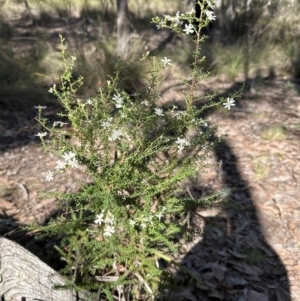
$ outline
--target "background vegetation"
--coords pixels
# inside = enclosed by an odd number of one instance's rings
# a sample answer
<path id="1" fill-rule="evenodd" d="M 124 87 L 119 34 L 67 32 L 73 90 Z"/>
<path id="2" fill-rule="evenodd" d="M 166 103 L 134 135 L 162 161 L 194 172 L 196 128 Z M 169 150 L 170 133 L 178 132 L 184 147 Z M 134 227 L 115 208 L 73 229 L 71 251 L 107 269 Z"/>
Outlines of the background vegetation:
<path id="1" fill-rule="evenodd" d="M 81 92 L 82 96 L 94 94 L 99 86 L 103 86 L 107 79 L 106 75 L 111 73 L 113 64 L 116 60 L 116 0 L 0 0 L 0 107 L 20 109 L 34 105 L 53 101 L 47 90 L 62 70 L 59 60 L 58 34 L 63 34 L 69 44 L 69 51 L 78 58 L 76 73 L 84 76 L 85 88 Z M 218 0 L 216 4 L 215 11 L 217 19 L 206 32 L 209 37 L 202 49 L 207 58 L 203 66 L 212 72 L 211 76 L 222 76 L 229 80 L 243 80 L 247 78 L 286 76 L 297 79 L 300 73 L 299 62 L 299 47 L 300 21 L 298 17 L 300 9 L 299 0 L 254 0 L 250 1 L 232 0 Z M 128 63 L 133 62 L 143 53 L 149 51 L 163 58 L 167 48 L 172 54 L 172 73 L 183 77 L 188 70 L 193 48 L 184 40 L 166 30 L 158 30 L 150 21 L 153 16 L 165 14 L 174 15 L 177 11 L 184 12 L 194 6 L 193 1 L 153 0 L 129 0 L 130 37 L 127 57 Z M 125 74 L 124 89 L 133 93 L 144 79 L 143 68 L 130 67 Z"/>

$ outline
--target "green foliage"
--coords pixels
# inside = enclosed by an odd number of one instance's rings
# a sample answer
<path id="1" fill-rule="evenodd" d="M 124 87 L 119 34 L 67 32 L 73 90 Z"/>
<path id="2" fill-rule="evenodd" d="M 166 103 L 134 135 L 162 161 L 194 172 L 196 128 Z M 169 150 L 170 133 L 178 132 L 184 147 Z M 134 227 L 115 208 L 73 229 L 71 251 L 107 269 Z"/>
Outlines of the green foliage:
<path id="1" fill-rule="evenodd" d="M 214 10 L 217 18 L 209 32 L 211 41 L 205 43 L 203 54 L 208 58 L 206 65 L 214 74 L 221 75 L 225 75 L 228 79 L 233 80 L 243 75 L 247 78 L 255 77 L 259 73 L 266 77 L 272 76 L 271 70 L 273 70 L 280 76 L 287 73 L 295 78 L 299 77 L 299 20 L 300 2 L 289 0 L 273 0 L 271 1 L 265 0 L 239 1 L 223 0 L 216 4 Z"/>
<path id="2" fill-rule="evenodd" d="M 211 102 L 200 108 L 194 106 L 195 98 L 194 93 L 197 83 L 206 76 L 199 67 L 202 61 L 199 46 L 203 38 L 200 34 L 203 27 L 207 26 L 208 20 L 204 15 L 199 18 L 200 26 L 198 31 L 192 38 L 196 45 L 191 82 L 184 81 L 190 93 L 183 94 L 186 104 L 185 109 L 181 111 L 175 106 L 167 110 L 159 106 L 159 94 L 164 78 L 159 74 L 171 63 L 167 58 L 159 60 L 146 54 L 140 59 L 140 63 L 148 62 L 150 66 L 146 84 L 132 96 L 121 90 L 123 80 L 122 71 L 127 65 L 119 59 L 115 64 L 114 72 L 108 78 L 106 86 L 99 89 L 97 95 L 84 101 L 78 99 L 78 91 L 84 82 L 81 77 L 74 79 L 73 74 L 76 58 L 68 56 L 65 40 L 61 37 L 61 52 L 64 72 L 60 77 L 58 86 L 54 85 L 49 91 L 57 97 L 64 108 L 58 117 L 67 117 L 72 126 L 72 140 L 66 140 L 63 122 L 58 121 L 51 125 L 42 116 L 42 107 L 38 107 L 39 113 L 37 119 L 46 131 L 40 135 L 45 150 L 63 156 L 64 161 L 59 160 L 55 171 L 48 171 L 47 180 L 51 180 L 57 175 L 69 168 L 75 168 L 81 165 L 91 181 L 89 185 L 82 181 L 80 190 L 75 193 L 51 193 L 60 199 L 59 206 L 63 213 L 60 217 L 53 219 L 45 226 L 30 226 L 29 229 L 40 230 L 40 236 L 64 235 L 61 244 L 57 249 L 67 265 L 62 271 L 69 279 L 65 288 L 86 289 L 103 294 L 112 301 L 113 294 L 125 286 L 130 287 L 131 299 L 140 299 L 142 295 L 157 296 L 160 282 L 168 282 L 169 277 L 159 264 L 161 259 L 175 264 L 169 255 L 178 253 L 181 245 L 192 239 L 193 235 L 188 212 L 211 206 L 219 197 L 222 192 L 203 199 L 195 199 L 185 191 L 183 183 L 189 178 L 196 178 L 198 173 L 203 172 L 207 156 L 215 144 L 207 140 L 217 128 L 209 128 L 200 115 L 204 109 L 218 105 L 223 101 Z M 192 24 L 195 18 L 193 11 L 184 15 L 166 16 L 161 21 L 158 17 L 153 20 L 160 27 L 170 28 L 178 33 L 189 35 L 195 28 L 191 27 L 187 30 L 187 24 Z M 209 10 L 208 2 L 204 1 L 201 5 L 203 9 Z M 44 136 L 50 133 L 50 143 L 46 143 Z M 179 233 L 183 239 L 177 239 Z"/>

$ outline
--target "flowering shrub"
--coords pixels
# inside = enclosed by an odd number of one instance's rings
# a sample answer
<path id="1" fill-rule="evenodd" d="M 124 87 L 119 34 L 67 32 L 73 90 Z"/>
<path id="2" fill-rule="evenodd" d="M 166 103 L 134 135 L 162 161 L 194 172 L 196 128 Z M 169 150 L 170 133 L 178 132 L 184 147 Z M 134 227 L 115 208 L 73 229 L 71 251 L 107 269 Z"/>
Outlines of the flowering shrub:
<path id="1" fill-rule="evenodd" d="M 203 199 L 195 199 L 183 183 L 189 178 L 194 178 L 206 168 L 205 158 L 215 145 L 207 140 L 216 127 L 210 128 L 200 115 L 205 109 L 223 103 L 228 110 L 235 102 L 229 97 L 225 103 L 223 98 L 218 102 L 211 102 L 198 109 L 194 104 L 194 93 L 197 82 L 205 76 L 198 67 L 201 62 L 199 44 L 204 39 L 200 36 L 201 30 L 214 17 L 211 2 L 204 0 L 201 4 L 204 12 L 198 20 L 200 24 L 195 36 L 190 36 L 195 30 L 193 23 L 195 16 L 193 11 L 183 14 L 177 13 L 175 17 L 168 16 L 152 19 L 158 28 L 170 28 L 178 33 L 186 35 L 195 40 L 196 46 L 191 82 L 184 81 L 190 92 L 183 95 L 187 106 L 183 111 L 174 105 L 169 109 L 165 109 L 159 105 L 159 94 L 162 80 L 161 70 L 171 65 L 171 60 L 166 57 L 161 60 L 145 55 L 141 60 L 152 60 L 152 65 L 147 82 L 143 88 L 132 96 L 118 89 L 123 79 L 118 76 L 125 64 L 119 60 L 116 64 L 115 73 L 110 76 L 105 87 L 99 89 L 99 94 L 83 101 L 78 99 L 77 92 L 83 82 L 82 78 L 75 80 L 71 77 L 76 58 L 67 56 L 67 45 L 61 36 L 61 41 L 64 72 L 59 79 L 60 85 L 51 87 L 49 92 L 54 94 L 62 104 L 64 110 L 58 117 L 67 117 L 72 127 L 72 140 L 66 140 L 63 121 L 55 121 L 51 127 L 42 116 L 43 107 L 38 106 L 38 120 L 46 131 L 38 134 L 46 151 L 56 152 L 60 157 L 54 170 L 50 170 L 46 175 L 46 181 L 51 181 L 59 174 L 68 169 L 76 169 L 80 164 L 92 180 L 90 184 L 81 183 L 81 189 L 75 193 L 54 193 L 64 214 L 45 226 L 30 226 L 40 231 L 42 236 L 64 234 L 61 245 L 58 249 L 67 266 L 61 271 L 70 279 L 64 288 L 84 289 L 103 294 L 112 301 L 113 295 L 128 292 L 129 299 L 137 299 L 157 296 L 159 284 L 166 276 L 160 263 L 162 259 L 172 264 L 171 253 L 178 253 L 181 244 L 193 238 L 193 230 L 190 226 L 188 212 L 210 205 L 218 198 L 219 193 Z M 51 143 L 46 143 L 45 136 L 49 133 Z"/>

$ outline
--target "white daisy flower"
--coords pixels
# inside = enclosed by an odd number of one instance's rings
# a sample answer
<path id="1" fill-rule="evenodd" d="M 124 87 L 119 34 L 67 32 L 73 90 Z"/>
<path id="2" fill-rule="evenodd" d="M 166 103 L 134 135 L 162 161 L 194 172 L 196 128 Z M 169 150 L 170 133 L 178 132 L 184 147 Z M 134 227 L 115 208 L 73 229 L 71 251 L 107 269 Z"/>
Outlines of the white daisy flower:
<path id="1" fill-rule="evenodd" d="M 39 133 L 34 136 L 37 136 L 41 138 L 47 136 L 48 133 L 46 132 L 42 132 L 44 133 Z"/>
<path id="2" fill-rule="evenodd" d="M 104 218 L 104 214 L 102 213 L 98 214 L 100 215 L 96 215 L 96 221 L 95 219 L 94 223 L 97 224 L 101 225 L 104 221 L 103 216 Z"/>
<path id="3" fill-rule="evenodd" d="M 114 119 L 112 117 L 108 117 L 110 118 L 107 118 L 107 120 L 101 123 L 101 127 L 105 128 L 103 129 L 108 129 L 111 125 L 111 121 Z"/>
<path id="4" fill-rule="evenodd" d="M 49 170 L 47 174 L 46 175 L 46 181 L 52 181 L 54 177 L 54 173 L 53 172 Z"/>
<path id="5" fill-rule="evenodd" d="M 166 57 L 160 61 L 162 62 L 162 63 L 164 67 L 167 65 L 171 65 L 170 61 L 171 63 L 171 60 Z"/>
<path id="6" fill-rule="evenodd" d="M 235 106 L 235 100 L 231 98 L 228 97 L 226 100 L 227 101 L 223 103 L 224 107 L 228 109 L 229 111 L 231 106 Z"/>
<path id="7" fill-rule="evenodd" d="M 93 104 L 93 100 L 90 98 L 89 97 L 86 101 L 86 104 L 91 105 Z"/>
<path id="8" fill-rule="evenodd" d="M 132 227 L 133 226 L 137 223 L 133 220 L 131 219 L 130 218 L 129 223 Z"/>
<path id="9" fill-rule="evenodd" d="M 155 114 L 159 116 L 164 116 L 163 111 L 161 108 L 156 107 L 154 110 L 155 110 Z"/>
<path id="10" fill-rule="evenodd" d="M 78 166 L 78 160 L 77 162 L 76 158 L 72 158 L 72 159 L 68 161 L 68 165 L 69 164 L 71 168 L 77 168 Z"/>
<path id="11" fill-rule="evenodd" d="M 108 237 L 112 236 L 113 233 L 115 233 L 115 228 L 113 226 L 107 225 L 104 230 L 104 236 Z"/>
<path id="12" fill-rule="evenodd" d="M 187 24 L 189 25 L 185 24 L 185 29 L 183 30 L 187 35 L 194 32 L 194 28 L 192 24 Z"/>
<path id="13" fill-rule="evenodd" d="M 121 108 L 123 103 L 123 97 L 121 97 L 121 96 L 118 92 L 116 95 L 115 93 L 112 99 L 116 102 L 116 108 Z"/>
<path id="14" fill-rule="evenodd" d="M 204 12 L 206 15 L 209 21 L 211 21 L 216 20 L 216 16 L 215 16 L 213 11 L 205 10 Z"/>
<path id="15" fill-rule="evenodd" d="M 119 140 L 121 136 L 124 136 L 123 132 L 120 130 L 113 130 L 111 137 L 109 137 L 109 141 L 112 141 Z"/>
<path id="16" fill-rule="evenodd" d="M 66 162 L 64 161 L 59 160 L 58 159 L 57 164 L 55 168 L 56 170 L 60 170 L 65 168 L 66 166 Z"/>
<path id="17" fill-rule="evenodd" d="M 76 154 L 70 151 L 67 153 L 65 152 L 63 155 L 64 160 L 68 163 L 75 158 Z"/>

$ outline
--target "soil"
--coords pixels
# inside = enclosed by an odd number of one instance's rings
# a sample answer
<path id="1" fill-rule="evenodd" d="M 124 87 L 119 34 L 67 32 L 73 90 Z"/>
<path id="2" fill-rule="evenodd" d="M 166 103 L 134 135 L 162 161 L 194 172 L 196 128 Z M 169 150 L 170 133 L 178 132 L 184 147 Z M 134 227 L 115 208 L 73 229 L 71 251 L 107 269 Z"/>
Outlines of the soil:
<path id="1" fill-rule="evenodd" d="M 221 143 L 209 160 L 212 165 L 206 174 L 199 176 L 199 184 L 189 188 L 191 194 L 197 197 L 226 188 L 235 188 L 223 198 L 223 212 L 220 216 L 218 208 L 199 212 L 193 215 L 193 223 L 204 235 L 196 236 L 194 243 L 185 246 L 177 259 L 193 273 L 202 280 L 202 284 L 196 281 L 189 281 L 184 291 L 172 297 L 190 300 L 246 300 L 300 300 L 300 230 L 300 205 L 299 201 L 300 161 L 299 129 L 300 121 L 300 98 L 297 94 L 297 85 L 285 80 L 275 80 L 263 80 L 255 87 L 256 91 L 246 91 L 230 111 L 224 109 L 208 112 L 209 125 L 219 125 L 218 134 L 228 134 L 228 138 Z M 55 168 L 57 157 L 42 150 L 38 137 L 33 136 L 41 130 L 34 119 L 34 109 L 21 112 L 3 112 L 0 127 L 1 136 L 0 143 L 0 234 L 17 241 L 55 267 L 53 247 L 57 240 L 36 240 L 32 234 L 20 230 L 19 226 L 34 222 L 42 225 L 57 213 L 55 198 L 39 197 L 38 190 L 63 191 L 74 191 L 78 188 L 75 179 L 83 175 L 82 170 L 78 169 L 76 173 L 66 173 L 49 182 L 45 181 L 46 172 Z M 204 92 L 216 85 L 226 93 L 232 89 L 230 82 L 215 79 L 206 82 L 201 88 Z M 180 106 L 180 85 L 161 96 L 168 102 L 172 96 L 174 103 Z M 44 112 L 53 119 L 59 107 L 51 104 Z M 178 278 L 182 277 L 178 271 Z"/>
<path id="2" fill-rule="evenodd" d="M 218 134 L 228 134 L 228 138 L 223 141 L 208 160 L 212 167 L 204 174 L 199 176 L 199 182 L 187 188 L 194 197 L 203 197 L 227 187 L 233 190 L 222 199 L 222 215 L 218 208 L 192 213 L 193 225 L 199 230 L 199 234 L 192 243 L 183 247 L 180 255 L 176 258 L 189 272 L 189 279 L 174 269 L 178 279 L 182 281 L 185 288 L 181 293 L 171 295 L 171 299 L 200 300 L 253 301 L 251 300 L 271 301 L 300 300 L 300 204 L 299 200 L 300 162 L 300 106 L 299 85 L 286 78 L 264 79 L 258 78 L 250 82 L 251 89 L 245 89 L 241 98 L 236 101 L 236 106 L 229 111 L 224 109 L 210 110 L 204 117 L 208 119 L 209 126 L 219 124 Z M 56 177 L 53 181 L 47 182 L 45 177 L 48 170 L 54 170 L 58 158 L 42 150 L 38 137 L 33 136 L 42 130 L 34 119 L 36 111 L 32 108 L 21 112 L 2 111 L 0 121 L 0 234 L 20 243 L 54 268 L 62 267 L 54 249 L 57 239 L 34 239 L 34 233 L 24 231 L 19 227 L 33 222 L 42 225 L 59 214 L 56 206 L 58 199 L 40 196 L 37 191 L 44 190 L 69 192 L 78 189 L 76 179 L 83 176 L 83 170 L 79 169 L 75 173 L 68 172 Z M 176 82 L 167 81 L 162 94 L 162 104 L 168 106 L 175 104 L 182 108 L 182 86 Z M 217 78 L 210 78 L 199 87 L 199 93 L 208 93 L 217 88 L 220 92 L 217 97 L 226 96 L 236 87 L 230 82 Z M 44 113 L 53 121 L 60 107 L 50 103 Z"/>

